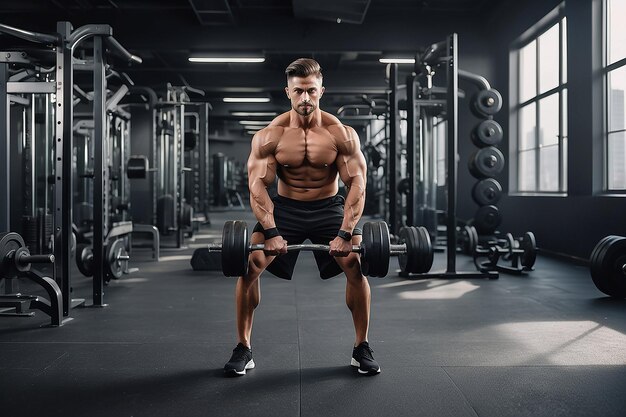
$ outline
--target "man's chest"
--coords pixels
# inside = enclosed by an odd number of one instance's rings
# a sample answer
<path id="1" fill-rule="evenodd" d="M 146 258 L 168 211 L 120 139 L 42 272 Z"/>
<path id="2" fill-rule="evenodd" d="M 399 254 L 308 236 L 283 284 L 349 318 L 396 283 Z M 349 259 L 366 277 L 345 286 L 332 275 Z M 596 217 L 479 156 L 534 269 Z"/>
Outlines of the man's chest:
<path id="1" fill-rule="evenodd" d="M 333 164 L 337 156 L 337 148 L 335 140 L 326 129 L 310 129 L 312 130 L 294 129 L 290 129 L 286 130 L 279 140 L 276 147 L 275 158 L 280 165 L 285 167 L 294 168 L 305 165 L 317 167 L 323 167 Z"/>

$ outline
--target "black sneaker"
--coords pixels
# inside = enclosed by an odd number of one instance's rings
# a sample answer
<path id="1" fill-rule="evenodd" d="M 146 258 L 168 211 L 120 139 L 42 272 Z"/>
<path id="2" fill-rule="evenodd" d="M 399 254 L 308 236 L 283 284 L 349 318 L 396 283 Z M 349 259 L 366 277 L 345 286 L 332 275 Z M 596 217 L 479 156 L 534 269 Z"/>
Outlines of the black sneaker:
<path id="1" fill-rule="evenodd" d="M 353 349 L 353 354 L 351 360 L 351 366 L 358 367 L 358 372 L 362 374 L 367 374 L 372 375 L 380 373 L 380 367 L 374 359 L 372 355 L 373 351 L 369 346 L 368 342 L 363 342 Z"/>
<path id="2" fill-rule="evenodd" d="M 229 362 L 225 364 L 224 368 L 224 372 L 229 375 L 245 375 L 247 369 L 253 369 L 255 366 L 252 356 L 252 350 L 241 343 L 238 343 L 234 350 Z"/>

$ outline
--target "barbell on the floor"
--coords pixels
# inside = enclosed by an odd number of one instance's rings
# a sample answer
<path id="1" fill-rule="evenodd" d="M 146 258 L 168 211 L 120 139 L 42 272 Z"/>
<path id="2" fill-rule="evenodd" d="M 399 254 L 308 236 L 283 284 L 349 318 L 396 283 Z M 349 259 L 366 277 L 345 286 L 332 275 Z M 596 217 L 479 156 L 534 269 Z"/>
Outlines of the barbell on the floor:
<path id="1" fill-rule="evenodd" d="M 602 292 L 610 296 L 617 298 L 626 298 L 626 237 L 610 235 L 600 240 L 593 250 L 590 259 L 590 269 L 593 281 L 597 288 Z"/>
<path id="2" fill-rule="evenodd" d="M 398 244 L 391 244 L 388 227 L 385 222 L 364 222 L 361 245 L 353 245 L 352 252 L 361 254 L 361 266 L 363 274 L 373 277 L 384 277 L 388 274 L 390 256 L 397 255 L 403 272 L 412 273 L 424 273 L 429 271 L 433 262 L 433 249 L 428 232 L 424 227 L 405 227 L 400 230 Z M 221 252 L 223 275 L 235 277 L 247 275 L 248 270 L 248 257 L 251 251 L 265 249 L 263 244 L 250 245 L 249 241 L 247 225 L 244 221 L 227 221 L 224 226 L 221 244 L 213 244 L 208 247 L 209 252 Z M 320 251 L 329 252 L 330 246 L 321 244 L 300 244 L 287 246 L 287 251 Z"/>
<path id="3" fill-rule="evenodd" d="M 105 269 L 105 280 L 108 282 L 111 278 L 115 279 L 119 279 L 127 268 L 130 257 L 127 253 L 123 239 L 116 239 L 108 242 L 105 248 L 105 255 L 103 261 Z M 84 276 L 89 277 L 93 276 L 95 267 L 93 250 L 91 245 L 83 244 L 79 244 L 77 250 L 76 263 L 79 270 Z"/>

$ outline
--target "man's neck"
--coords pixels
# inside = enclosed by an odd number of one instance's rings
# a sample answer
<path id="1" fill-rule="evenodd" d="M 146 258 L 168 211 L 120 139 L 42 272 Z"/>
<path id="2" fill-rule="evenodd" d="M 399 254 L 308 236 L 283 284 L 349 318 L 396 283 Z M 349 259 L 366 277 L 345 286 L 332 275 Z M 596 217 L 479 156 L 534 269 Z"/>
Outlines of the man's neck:
<path id="1" fill-rule="evenodd" d="M 310 114 L 306 116 L 301 115 L 292 109 L 290 112 L 290 127 L 306 129 L 309 129 L 313 127 L 321 126 L 321 118 L 322 120 L 321 110 L 318 108 Z"/>

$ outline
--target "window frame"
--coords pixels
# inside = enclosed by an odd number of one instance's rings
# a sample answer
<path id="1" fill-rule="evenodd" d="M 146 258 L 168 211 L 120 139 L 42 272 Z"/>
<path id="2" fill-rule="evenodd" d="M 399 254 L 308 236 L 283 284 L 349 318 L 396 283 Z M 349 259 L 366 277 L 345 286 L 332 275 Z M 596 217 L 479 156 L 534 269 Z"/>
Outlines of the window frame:
<path id="1" fill-rule="evenodd" d="M 626 67 L 626 56 L 608 65 L 609 33 L 608 0 L 602 0 L 602 64 L 603 112 L 603 176 L 602 189 L 605 194 L 618 194 L 626 195 L 626 188 L 613 189 L 609 187 L 609 136 L 613 133 L 626 132 L 626 128 L 613 131 L 609 131 L 610 127 L 609 120 L 609 76 L 611 72 L 621 68 Z"/>
<path id="2" fill-rule="evenodd" d="M 512 70 L 509 75 L 512 95 L 511 99 L 510 130 L 512 139 L 509 153 L 511 161 L 510 166 L 510 194 L 515 195 L 567 196 L 567 158 L 564 141 L 567 141 L 569 132 L 563 121 L 569 118 L 563 115 L 567 112 L 567 103 L 563 95 L 568 96 L 567 63 L 564 59 L 567 51 L 567 43 L 564 44 L 564 35 L 567 35 L 567 20 L 564 10 L 564 3 L 562 3 L 529 29 L 513 43 L 510 49 L 510 61 Z M 558 144 L 549 146 L 558 146 L 558 190 L 540 190 L 541 178 L 540 174 L 542 145 L 540 144 L 541 110 L 540 101 L 558 93 L 559 118 L 558 123 Z M 541 36 L 553 28 L 557 25 L 559 47 L 558 58 L 559 62 L 558 85 L 539 94 L 541 78 L 540 73 Z M 521 50 L 533 42 L 536 42 L 535 53 L 535 95 L 522 102 L 518 102 L 521 95 L 521 77 L 522 71 Z M 521 137 L 520 126 L 520 113 L 523 108 L 535 103 L 534 136 L 534 143 L 531 147 L 520 150 Z M 519 163 L 522 154 L 530 151 L 534 152 L 535 158 L 535 178 L 534 190 L 520 190 L 520 181 Z"/>

